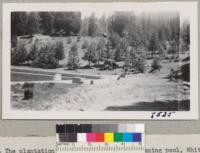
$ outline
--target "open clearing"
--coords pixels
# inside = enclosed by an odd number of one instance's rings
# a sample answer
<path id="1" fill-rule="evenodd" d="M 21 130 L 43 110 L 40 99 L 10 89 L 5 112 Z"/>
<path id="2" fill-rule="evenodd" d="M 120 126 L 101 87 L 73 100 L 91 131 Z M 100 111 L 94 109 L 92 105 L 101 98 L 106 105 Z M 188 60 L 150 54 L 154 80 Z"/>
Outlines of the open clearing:
<path id="1" fill-rule="evenodd" d="M 179 80 L 171 81 L 167 77 L 169 74 L 171 69 L 177 69 L 182 63 L 165 60 L 161 61 L 162 68 L 158 71 L 153 73 L 148 73 L 151 67 L 147 67 L 145 73 L 127 75 L 124 79 L 117 80 L 118 76 L 124 71 L 121 67 L 114 70 L 98 70 L 98 68 L 70 70 L 67 69 L 66 64 L 70 47 L 73 42 L 77 41 L 77 37 L 71 37 L 72 41 L 69 45 L 67 42 L 67 37 L 52 37 L 40 35 L 37 35 L 31 39 L 24 39 L 26 46 L 28 49 L 33 43 L 37 37 L 38 42 L 38 46 L 48 42 L 61 40 L 64 45 L 65 55 L 65 59 L 60 61 L 60 68 L 52 69 L 33 68 L 29 66 L 11 66 L 11 79 L 12 83 L 11 88 L 11 105 L 13 109 L 20 110 L 54 110 L 61 111 L 59 110 L 76 111 L 101 111 L 105 110 L 110 111 L 163 111 L 167 110 L 171 111 L 175 110 L 184 111 L 188 111 L 190 108 L 190 96 L 189 89 L 185 89 L 183 81 Z M 99 37 L 92 38 L 90 37 L 81 37 L 81 39 L 78 43 L 78 54 L 81 66 L 87 65 L 88 61 L 82 59 L 85 51 L 81 46 L 86 39 L 89 42 L 94 41 L 98 41 Z M 35 81 L 33 91 L 34 95 L 33 99 L 27 100 L 23 100 L 24 94 L 23 83 Z M 75 77 L 79 77 L 83 82 L 83 84 L 68 83 L 67 80 L 71 80 Z M 57 74 L 62 74 L 62 81 L 58 83 L 53 81 L 54 75 Z M 147 60 L 145 65 L 151 65 L 152 60 Z M 90 80 L 93 80 L 94 84 L 90 85 Z M 124 64 L 119 62 L 119 66 Z M 52 83 L 47 83 L 47 81 L 52 81 Z M 185 58 L 184 56 L 179 59 Z"/>
<path id="2" fill-rule="evenodd" d="M 181 110 L 185 111 L 190 109 L 189 101 L 189 90 L 185 90 L 183 83 L 183 81 L 170 81 L 166 78 L 169 73 L 171 67 L 175 67 L 176 63 L 162 63 L 162 70 L 154 73 L 142 73 L 140 74 L 128 75 L 124 78 L 117 80 L 118 75 L 102 75 L 100 79 L 95 80 L 90 78 L 85 80 L 94 80 L 94 85 L 84 84 L 47 83 L 36 83 L 34 86 L 34 98 L 30 100 L 23 100 L 23 92 L 22 85 L 18 84 L 12 85 L 12 103 L 11 101 L 12 108 L 19 110 L 54 110 L 61 111 L 59 110 L 76 111 L 100 111 L 104 110 L 115 111 L 154 111 Z"/>

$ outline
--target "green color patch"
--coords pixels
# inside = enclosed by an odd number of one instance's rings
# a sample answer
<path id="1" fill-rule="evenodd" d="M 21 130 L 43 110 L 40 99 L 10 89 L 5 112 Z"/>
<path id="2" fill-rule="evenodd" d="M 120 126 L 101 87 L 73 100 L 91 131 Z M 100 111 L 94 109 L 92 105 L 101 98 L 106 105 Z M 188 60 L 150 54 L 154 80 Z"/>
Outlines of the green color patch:
<path id="1" fill-rule="evenodd" d="M 121 133 L 114 133 L 114 142 L 123 142 L 123 134 Z"/>

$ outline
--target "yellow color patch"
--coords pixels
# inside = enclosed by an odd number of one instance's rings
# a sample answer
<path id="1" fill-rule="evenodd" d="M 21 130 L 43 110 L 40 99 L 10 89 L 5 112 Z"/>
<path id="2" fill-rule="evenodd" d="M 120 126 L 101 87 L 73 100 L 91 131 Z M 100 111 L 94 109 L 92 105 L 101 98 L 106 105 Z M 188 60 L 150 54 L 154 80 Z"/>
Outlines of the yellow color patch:
<path id="1" fill-rule="evenodd" d="M 104 133 L 104 142 L 114 142 L 114 134 L 112 133 Z"/>

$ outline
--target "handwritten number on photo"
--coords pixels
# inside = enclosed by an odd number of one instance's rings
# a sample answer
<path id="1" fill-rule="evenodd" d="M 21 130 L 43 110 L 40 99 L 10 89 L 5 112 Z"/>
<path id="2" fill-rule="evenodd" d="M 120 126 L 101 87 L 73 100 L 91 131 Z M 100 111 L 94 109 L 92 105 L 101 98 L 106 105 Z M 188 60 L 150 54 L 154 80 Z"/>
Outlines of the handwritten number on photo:
<path id="1" fill-rule="evenodd" d="M 151 116 L 152 120 L 154 118 L 164 118 L 168 117 L 169 118 L 173 116 L 171 115 L 176 113 L 174 112 L 152 112 Z"/>

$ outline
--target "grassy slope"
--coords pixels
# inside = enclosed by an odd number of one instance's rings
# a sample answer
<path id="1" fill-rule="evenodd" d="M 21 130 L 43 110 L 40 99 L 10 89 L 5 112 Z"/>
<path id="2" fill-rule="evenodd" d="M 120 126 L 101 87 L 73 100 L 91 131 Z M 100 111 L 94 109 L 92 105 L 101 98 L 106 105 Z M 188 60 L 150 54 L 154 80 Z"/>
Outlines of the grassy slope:
<path id="1" fill-rule="evenodd" d="M 188 105 L 189 99 L 189 91 L 184 91 L 182 81 L 170 82 L 166 77 L 171 67 L 175 67 L 178 63 L 162 63 L 162 67 L 161 71 L 151 74 L 147 73 L 143 74 L 128 75 L 126 78 L 122 78 L 119 80 L 117 80 L 118 75 L 110 75 L 104 76 L 104 79 L 94 80 L 94 85 L 83 85 L 74 87 L 73 85 L 57 84 L 52 87 L 48 87 L 48 84 L 37 84 L 34 91 L 35 95 L 34 99 L 26 101 L 21 98 L 12 97 L 12 107 L 16 109 L 35 110 L 46 110 L 50 109 L 55 110 L 117 110 L 149 110 L 153 111 L 160 110 L 179 110 L 187 110 L 189 109 Z M 11 91 L 20 91 L 21 96 L 23 96 L 23 92 L 19 90 L 22 88 L 18 85 L 16 88 Z M 181 106 L 177 106 L 179 102 Z"/>
<path id="2" fill-rule="evenodd" d="M 96 80 L 94 81 L 94 85 L 86 85 L 76 86 L 76 88 L 72 85 L 61 84 L 57 84 L 49 89 L 47 84 L 37 84 L 34 91 L 35 95 L 34 99 L 28 101 L 18 97 L 12 96 L 12 107 L 16 109 L 35 110 L 46 110 L 50 109 L 55 110 L 119 110 L 140 110 L 146 108 L 145 110 L 177 110 L 178 108 L 177 103 L 181 103 L 181 110 L 188 110 L 188 105 L 185 109 L 183 106 L 188 104 L 189 98 L 189 91 L 184 91 L 182 82 L 171 82 L 166 78 L 169 73 L 171 68 L 177 69 L 175 68 L 179 66 L 179 63 L 170 62 L 164 63 L 163 60 L 161 71 L 151 74 L 148 73 L 131 75 L 121 79 L 118 82 L 117 79 L 118 75 L 108 75 L 104 76 L 104 79 Z M 66 57 L 61 63 L 67 62 L 67 56 L 71 45 L 67 43 L 67 37 L 60 38 L 56 37 L 52 38 L 48 37 L 40 36 L 38 41 L 42 44 L 43 41 L 53 41 L 62 40 L 64 44 Z M 81 48 L 83 42 L 86 38 L 89 42 L 93 41 L 97 41 L 99 38 L 82 37 L 80 42 L 78 43 L 79 57 L 81 58 L 84 52 Z M 104 71 L 106 72 L 91 70 L 78 70 L 77 73 L 98 73 L 109 74 L 119 74 L 119 72 L 111 71 Z M 12 91 L 20 91 L 19 93 L 22 97 L 23 93 L 20 86 L 16 87 L 12 86 Z M 82 64 L 86 64 L 87 61 L 80 60 Z M 76 37 L 72 37 L 72 42 L 76 41 Z M 143 106 L 137 107 L 139 102 Z M 147 61 L 147 64 L 152 62 L 151 61 Z"/>
<path id="3" fill-rule="evenodd" d="M 94 42 L 98 43 L 98 39 L 99 41 L 100 37 L 92 37 L 94 38 L 88 37 L 81 37 L 80 41 L 78 43 L 77 40 L 77 38 L 76 36 L 72 36 L 71 39 L 72 41 L 69 45 L 67 42 L 68 37 L 53 37 L 42 35 L 36 35 L 32 38 L 26 39 L 19 39 L 19 41 L 21 41 L 25 42 L 28 52 L 31 46 L 35 41 L 37 38 L 38 42 L 38 46 L 39 48 L 45 43 L 47 44 L 48 42 L 53 43 L 55 43 L 57 41 L 62 41 L 64 46 L 65 57 L 66 58 L 62 60 L 61 59 L 60 64 L 65 66 L 67 62 L 68 57 L 68 53 L 73 43 L 76 42 L 77 42 L 79 59 L 80 59 L 80 64 L 83 65 L 84 65 L 88 62 L 84 60 L 82 60 L 82 58 L 84 55 L 85 50 L 83 48 L 82 50 L 82 45 L 85 40 L 87 40 L 89 43 Z"/>
<path id="4" fill-rule="evenodd" d="M 184 91 L 182 81 L 170 82 L 166 77 L 171 66 L 175 67 L 175 63 L 170 64 L 163 64 L 163 69 L 162 67 L 161 72 L 157 72 L 153 74 L 145 73 L 147 74 L 140 74 L 130 75 L 117 81 L 117 76 L 107 76 L 105 80 L 95 80 L 93 86 L 89 86 L 79 87 L 73 89 L 69 91 L 67 99 L 68 99 L 68 103 L 66 104 L 61 101 L 56 105 L 55 105 L 54 109 L 80 110 L 143 110 L 187 110 L 189 109 L 188 105 L 189 99 L 189 91 Z M 133 107 L 138 105 L 138 103 L 142 103 L 145 105 L 142 107 Z M 180 102 L 180 106 L 176 105 Z M 127 109 L 123 108 L 126 105 Z M 186 107 L 183 105 L 187 105 Z"/>
<path id="5" fill-rule="evenodd" d="M 59 83 L 55 84 L 56 83 L 51 83 L 45 84 L 39 83 L 34 85 L 34 91 L 33 89 L 34 96 L 32 100 L 23 100 L 23 94 L 22 85 L 18 84 L 12 85 L 12 91 L 15 91 L 15 94 L 12 95 L 18 95 L 16 96 L 12 96 L 11 99 L 11 107 L 15 109 L 26 110 L 46 110 L 50 109 L 59 101 L 65 100 L 62 98 L 64 98 L 63 95 L 67 94 L 69 91 L 70 90 L 77 86 L 78 85 L 72 84 L 63 84 Z"/>

